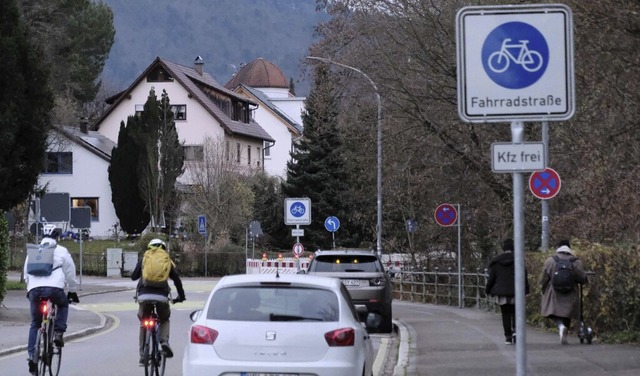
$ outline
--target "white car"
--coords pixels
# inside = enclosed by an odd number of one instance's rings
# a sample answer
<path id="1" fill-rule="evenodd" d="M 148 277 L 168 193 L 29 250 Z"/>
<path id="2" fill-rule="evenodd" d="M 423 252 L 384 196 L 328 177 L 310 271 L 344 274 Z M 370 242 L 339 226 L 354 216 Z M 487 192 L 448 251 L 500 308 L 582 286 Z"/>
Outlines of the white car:
<path id="1" fill-rule="evenodd" d="M 304 275 L 249 274 L 223 277 L 211 291 L 203 310 L 192 313 L 193 323 L 190 328 L 189 339 L 184 352 L 182 368 L 184 376 L 298 376 L 307 375 L 330 376 L 372 376 L 373 349 L 369 333 L 361 322 L 347 290 L 339 279 Z"/>

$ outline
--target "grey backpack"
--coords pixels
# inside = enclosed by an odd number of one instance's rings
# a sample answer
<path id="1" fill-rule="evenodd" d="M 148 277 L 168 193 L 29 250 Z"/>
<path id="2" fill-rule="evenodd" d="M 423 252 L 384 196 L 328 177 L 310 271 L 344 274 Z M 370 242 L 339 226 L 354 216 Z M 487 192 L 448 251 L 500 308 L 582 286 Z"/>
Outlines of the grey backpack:
<path id="1" fill-rule="evenodd" d="M 54 268 L 54 252 L 57 246 L 56 244 L 49 243 L 45 243 L 40 245 L 32 244 L 27 244 L 27 274 L 35 276 L 47 276 L 51 275 L 52 271 L 59 267 Z"/>

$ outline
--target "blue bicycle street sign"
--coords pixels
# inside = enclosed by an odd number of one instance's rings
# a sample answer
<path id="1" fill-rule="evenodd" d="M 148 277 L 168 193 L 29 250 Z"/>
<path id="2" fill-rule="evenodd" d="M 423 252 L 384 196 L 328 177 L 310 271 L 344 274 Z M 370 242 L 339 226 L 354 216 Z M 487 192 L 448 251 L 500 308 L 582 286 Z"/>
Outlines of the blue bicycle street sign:
<path id="1" fill-rule="evenodd" d="M 206 216 L 204 215 L 199 215 L 198 218 L 198 233 L 204 235 L 206 235 L 206 226 L 207 228 L 206 221 Z"/>
<path id="2" fill-rule="evenodd" d="M 285 225 L 309 225 L 311 222 L 311 200 L 308 198 L 285 198 L 284 213 Z"/>
<path id="3" fill-rule="evenodd" d="M 334 216 L 330 216 L 328 217 L 327 217 L 324 223 L 325 228 L 330 232 L 334 232 L 338 230 L 340 226 L 340 222 L 338 218 Z"/>
<path id="4" fill-rule="evenodd" d="M 572 117 L 575 109 L 574 67 L 573 58 L 573 25 L 571 9 L 564 4 L 532 4 L 528 5 L 490 6 L 470 6 L 462 8 L 458 13 L 456 19 L 457 48 L 458 104 L 459 115 L 463 121 L 472 122 L 543 121 L 566 120 Z"/>

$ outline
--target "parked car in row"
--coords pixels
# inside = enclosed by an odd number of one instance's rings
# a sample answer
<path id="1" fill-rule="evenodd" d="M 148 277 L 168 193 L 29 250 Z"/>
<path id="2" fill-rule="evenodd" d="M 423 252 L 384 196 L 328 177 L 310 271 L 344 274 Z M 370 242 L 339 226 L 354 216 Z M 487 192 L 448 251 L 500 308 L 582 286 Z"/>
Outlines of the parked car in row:
<path id="1" fill-rule="evenodd" d="M 369 333 L 361 321 L 362 316 L 373 322 L 375 315 L 367 315 L 365 306 L 356 308 L 347 289 L 338 279 L 314 276 L 298 275 L 249 274 L 222 277 L 210 294 L 203 309 L 193 312 L 188 342 L 185 348 L 182 367 L 184 376 L 243 375 L 294 375 L 311 374 L 321 376 L 372 376 L 373 349 Z"/>

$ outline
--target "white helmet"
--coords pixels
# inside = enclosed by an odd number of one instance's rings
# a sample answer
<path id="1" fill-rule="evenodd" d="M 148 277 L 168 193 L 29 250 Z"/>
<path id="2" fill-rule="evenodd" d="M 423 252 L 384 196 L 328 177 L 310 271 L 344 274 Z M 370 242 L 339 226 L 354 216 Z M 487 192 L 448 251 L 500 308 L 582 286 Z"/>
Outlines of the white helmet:
<path id="1" fill-rule="evenodd" d="M 59 237 L 61 235 L 59 230 L 55 225 L 51 224 L 45 224 L 42 229 L 43 237 L 46 238 L 51 238 L 55 239 Z"/>
<path id="2" fill-rule="evenodd" d="M 163 240 L 156 238 L 154 239 L 153 239 L 148 243 L 148 247 L 159 247 L 165 250 L 167 250 L 167 246 L 165 242 Z"/>

